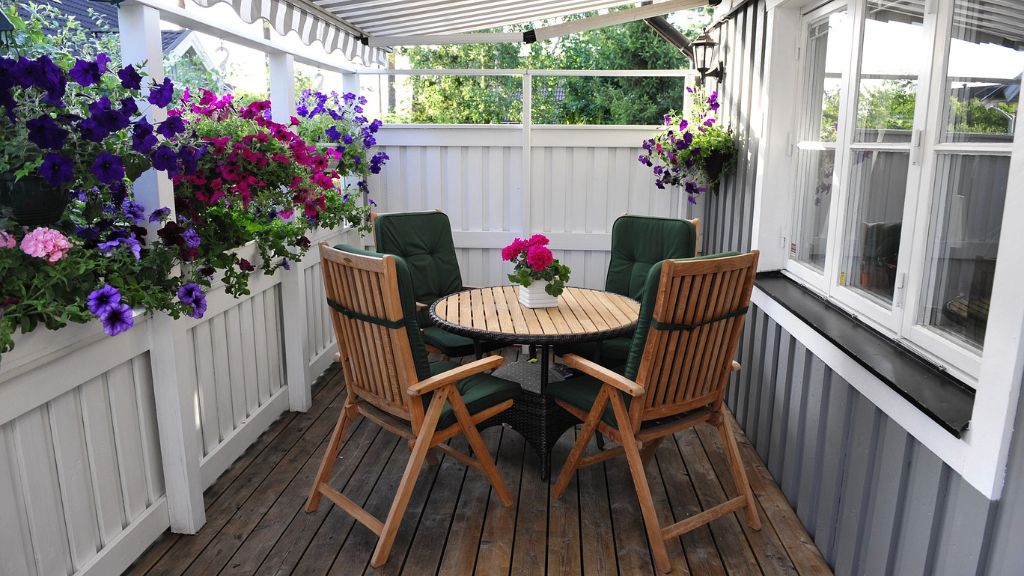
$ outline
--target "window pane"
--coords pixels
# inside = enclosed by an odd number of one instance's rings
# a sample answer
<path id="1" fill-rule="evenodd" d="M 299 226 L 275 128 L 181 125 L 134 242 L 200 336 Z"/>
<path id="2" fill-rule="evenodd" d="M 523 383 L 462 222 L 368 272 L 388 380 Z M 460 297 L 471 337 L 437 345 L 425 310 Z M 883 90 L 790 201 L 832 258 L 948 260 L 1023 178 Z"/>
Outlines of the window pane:
<path id="1" fill-rule="evenodd" d="M 807 44 L 805 48 L 805 64 L 804 89 L 806 108 L 800 130 L 800 141 L 820 141 L 835 142 L 837 133 L 840 104 L 840 90 L 842 83 L 842 73 L 848 64 L 849 44 L 849 28 L 845 8 L 810 22 Z"/>
<path id="2" fill-rule="evenodd" d="M 796 210 L 797 214 L 794 229 L 794 238 L 790 248 L 790 257 L 822 272 L 824 268 L 826 252 L 829 209 L 833 178 L 835 154 L 835 150 L 798 149 L 798 192 Z"/>
<path id="3" fill-rule="evenodd" d="M 946 84 L 950 95 L 947 104 L 944 140 L 951 142 L 1012 142 L 1017 112 L 1022 72 L 1024 72 L 1024 18 L 1018 9 L 1008 8 L 1005 2 L 985 0 L 955 0 Z"/>
<path id="4" fill-rule="evenodd" d="M 870 0 L 867 5 L 860 73 L 855 140 L 859 142 L 910 142 L 913 124 L 919 71 L 930 59 L 924 40 L 922 14 L 896 5 L 890 0 Z"/>
<path id="5" fill-rule="evenodd" d="M 937 195 L 933 205 L 925 288 L 921 321 L 967 344 L 980 348 L 984 338 L 1008 178 L 1010 158 L 1004 156 L 968 155 L 940 154 L 936 179 Z"/>
<path id="6" fill-rule="evenodd" d="M 909 152 L 854 150 L 851 157 L 852 170 L 850 202 L 847 213 L 844 242 L 843 268 L 840 274 L 840 284 L 857 288 L 887 306 L 891 305 L 894 291 L 909 160 Z"/>

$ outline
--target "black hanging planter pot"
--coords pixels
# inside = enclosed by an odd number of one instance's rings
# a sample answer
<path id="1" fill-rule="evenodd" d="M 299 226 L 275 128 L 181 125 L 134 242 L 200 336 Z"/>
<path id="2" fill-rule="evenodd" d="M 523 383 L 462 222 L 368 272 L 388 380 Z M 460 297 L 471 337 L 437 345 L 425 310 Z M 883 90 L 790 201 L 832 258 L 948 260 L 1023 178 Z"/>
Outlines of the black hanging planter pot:
<path id="1" fill-rule="evenodd" d="M 730 153 L 723 151 L 715 151 L 710 154 L 704 159 L 702 169 L 707 179 L 709 184 L 717 184 L 726 166 L 732 157 Z"/>
<path id="2" fill-rule="evenodd" d="M 61 220 L 68 203 L 68 193 L 66 189 L 53 186 L 41 177 L 36 175 L 27 175 L 16 181 L 12 175 L 0 175 L 0 206 L 11 210 L 13 218 L 18 224 L 26 226 L 40 226 L 54 224 Z"/>

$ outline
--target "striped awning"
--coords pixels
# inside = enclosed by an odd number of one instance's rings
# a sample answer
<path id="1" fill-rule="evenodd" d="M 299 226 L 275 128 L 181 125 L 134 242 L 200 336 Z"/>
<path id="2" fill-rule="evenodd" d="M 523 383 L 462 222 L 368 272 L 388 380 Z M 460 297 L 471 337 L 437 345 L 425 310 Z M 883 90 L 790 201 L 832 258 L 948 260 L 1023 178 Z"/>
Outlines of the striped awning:
<path id="1" fill-rule="evenodd" d="M 281 35 L 295 31 L 305 44 L 321 41 L 328 52 L 339 50 L 349 59 L 369 66 L 387 63 L 384 49 L 369 45 L 372 37 L 414 36 L 436 36 L 438 44 L 446 44 L 446 34 L 469 33 L 494 29 L 509 25 L 531 23 L 615 7 L 633 8 L 645 3 L 620 0 L 192 0 L 205 7 L 220 2 L 229 3 L 247 24 L 263 18 Z M 671 0 L 655 0 L 655 5 Z"/>

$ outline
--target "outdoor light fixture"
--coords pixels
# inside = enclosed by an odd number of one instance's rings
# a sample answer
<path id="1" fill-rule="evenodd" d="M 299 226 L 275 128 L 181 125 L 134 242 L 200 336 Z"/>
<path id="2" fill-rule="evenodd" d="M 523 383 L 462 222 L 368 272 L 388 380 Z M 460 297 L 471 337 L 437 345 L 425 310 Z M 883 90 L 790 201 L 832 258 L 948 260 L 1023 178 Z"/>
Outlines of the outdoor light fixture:
<path id="1" fill-rule="evenodd" d="M 0 10 L 0 47 L 6 49 L 13 45 L 14 25 L 2 10 Z"/>
<path id="2" fill-rule="evenodd" d="M 714 77 L 720 84 L 724 77 L 724 66 L 718 59 L 718 44 L 705 32 L 691 43 L 694 57 L 694 66 L 700 74 L 702 84 L 706 77 Z"/>

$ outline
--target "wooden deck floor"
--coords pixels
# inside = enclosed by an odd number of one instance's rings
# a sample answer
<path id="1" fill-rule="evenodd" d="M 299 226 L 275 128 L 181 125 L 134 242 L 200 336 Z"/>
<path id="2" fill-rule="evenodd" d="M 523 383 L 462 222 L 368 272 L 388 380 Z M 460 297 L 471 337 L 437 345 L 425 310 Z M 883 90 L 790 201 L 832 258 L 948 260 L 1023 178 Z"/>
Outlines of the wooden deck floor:
<path id="1" fill-rule="evenodd" d="M 560 501 L 551 499 L 549 485 L 539 479 L 537 457 L 514 430 L 490 428 L 483 435 L 517 501 L 510 509 L 502 507 L 480 474 L 447 457 L 422 472 L 388 564 L 379 571 L 368 567 L 376 536 L 325 500 L 317 512 L 309 515 L 301 509 L 344 397 L 340 374 L 332 368 L 314 391 L 313 408 L 305 414 L 286 413 L 206 492 L 207 524 L 193 537 L 166 533 L 125 573 L 132 575 L 220 575 L 475 574 L 617 574 L 634 575 L 655 573 L 625 460 L 617 459 L 582 470 Z M 753 532 L 734 514 L 668 543 L 676 574 L 829 574 L 828 567 L 752 447 L 741 436 L 740 444 L 760 506 L 763 530 Z M 712 427 L 703 427 L 675 435 L 675 443 L 663 442 L 647 471 L 654 495 L 665 522 L 685 517 L 734 494 L 720 442 Z M 409 452 L 407 444 L 363 419 L 348 437 L 332 483 L 382 519 L 396 489 Z M 556 474 L 574 440 L 574 432 L 564 434 L 552 460 Z"/>

